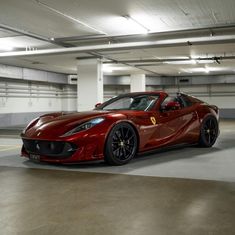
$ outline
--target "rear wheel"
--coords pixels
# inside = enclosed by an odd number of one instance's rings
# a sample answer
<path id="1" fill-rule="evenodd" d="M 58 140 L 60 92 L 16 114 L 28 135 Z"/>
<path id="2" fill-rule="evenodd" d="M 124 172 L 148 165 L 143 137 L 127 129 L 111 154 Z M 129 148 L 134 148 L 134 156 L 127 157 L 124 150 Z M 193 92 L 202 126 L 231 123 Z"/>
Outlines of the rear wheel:
<path id="1" fill-rule="evenodd" d="M 104 154 L 105 160 L 108 164 L 113 165 L 122 165 L 127 163 L 128 162 L 136 155 L 138 143 L 137 141 L 137 137 L 134 129 L 130 124 L 126 123 L 120 123 L 113 127 L 109 134 L 106 142 Z"/>
<path id="2" fill-rule="evenodd" d="M 206 147 L 212 147 L 215 142 L 218 136 L 218 124 L 217 119 L 213 116 L 209 116 L 205 118 L 202 123 L 200 133 L 199 146 Z"/>

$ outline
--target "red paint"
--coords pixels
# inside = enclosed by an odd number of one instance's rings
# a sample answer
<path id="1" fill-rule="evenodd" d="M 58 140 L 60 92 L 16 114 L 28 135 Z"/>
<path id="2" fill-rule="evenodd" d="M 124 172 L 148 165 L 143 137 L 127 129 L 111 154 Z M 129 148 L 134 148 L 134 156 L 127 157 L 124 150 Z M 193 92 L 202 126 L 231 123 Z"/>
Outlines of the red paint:
<path id="1" fill-rule="evenodd" d="M 139 144 L 139 152 L 143 152 L 165 146 L 169 146 L 182 143 L 187 143 L 192 144 L 197 142 L 199 138 L 201 122 L 206 115 L 214 115 L 218 120 L 218 108 L 215 106 L 210 106 L 193 97 L 184 95 L 193 105 L 181 108 L 179 103 L 172 101 L 168 103 L 168 107 L 176 107 L 169 111 L 161 111 L 161 104 L 168 95 L 164 91 L 158 92 L 143 92 L 135 94 L 144 94 L 159 95 L 159 98 L 153 107 L 148 111 L 123 110 L 119 111 L 109 111 L 95 110 L 93 111 L 68 114 L 62 113 L 54 113 L 41 116 L 38 122 L 32 122 L 21 137 L 24 139 L 34 140 L 63 141 L 73 143 L 78 147 L 77 151 L 70 157 L 62 159 L 54 157 L 40 156 L 41 161 L 60 163 L 74 163 L 76 162 L 103 159 L 103 155 L 106 139 L 113 126 L 119 122 L 129 122 L 135 129 L 138 134 Z M 87 130 L 66 137 L 62 137 L 64 134 L 80 124 L 97 117 L 104 117 L 105 121 Z M 22 150 L 22 156 L 30 157 L 23 145 Z"/>

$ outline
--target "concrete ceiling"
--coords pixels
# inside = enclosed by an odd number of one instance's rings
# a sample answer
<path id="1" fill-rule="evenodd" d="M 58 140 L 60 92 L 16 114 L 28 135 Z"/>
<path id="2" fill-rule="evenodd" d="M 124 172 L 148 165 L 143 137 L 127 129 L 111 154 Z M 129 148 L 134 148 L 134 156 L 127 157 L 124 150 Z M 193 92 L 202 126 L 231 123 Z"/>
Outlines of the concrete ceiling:
<path id="1" fill-rule="evenodd" d="M 142 42 L 149 42 L 165 40 L 185 40 L 185 43 L 168 45 L 155 45 L 138 48 L 130 48 L 110 50 L 90 50 L 57 55 L 34 55 L 28 56 L 26 52 L 23 56 L 0 57 L 0 63 L 46 70 L 70 74 L 76 72 L 77 59 L 101 57 L 105 63 L 104 70 L 106 74 L 127 74 L 137 72 L 143 72 L 149 74 L 172 76 L 195 75 L 208 73 L 213 74 L 233 74 L 235 70 L 235 0 L 133 0 L 129 1 L 125 0 L 99 0 L 95 1 L 87 0 L 12 0 L 4 1 L 0 0 L 0 54 L 11 50 L 16 51 L 40 51 L 38 50 L 98 45 L 106 45 L 131 42 L 135 43 Z M 221 37 L 220 41 L 211 43 L 208 39 L 201 43 L 191 43 L 191 37 L 198 38 L 203 41 L 203 38 L 212 38 Z M 140 24 L 150 31 L 146 35 L 141 34 Z M 131 23 L 123 17 L 128 15 L 138 23 Z"/>

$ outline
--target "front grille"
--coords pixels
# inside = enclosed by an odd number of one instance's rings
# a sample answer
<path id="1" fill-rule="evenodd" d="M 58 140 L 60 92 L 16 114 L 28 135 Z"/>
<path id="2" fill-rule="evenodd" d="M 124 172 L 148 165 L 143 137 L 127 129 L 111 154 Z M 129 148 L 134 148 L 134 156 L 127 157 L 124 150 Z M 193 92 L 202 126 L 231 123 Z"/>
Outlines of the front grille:
<path id="1" fill-rule="evenodd" d="M 75 144 L 67 142 L 59 141 L 49 141 L 37 140 L 33 140 L 23 139 L 23 142 L 25 150 L 29 153 L 37 154 L 45 156 L 54 157 L 64 158 L 69 157 L 77 150 L 77 146 Z"/>

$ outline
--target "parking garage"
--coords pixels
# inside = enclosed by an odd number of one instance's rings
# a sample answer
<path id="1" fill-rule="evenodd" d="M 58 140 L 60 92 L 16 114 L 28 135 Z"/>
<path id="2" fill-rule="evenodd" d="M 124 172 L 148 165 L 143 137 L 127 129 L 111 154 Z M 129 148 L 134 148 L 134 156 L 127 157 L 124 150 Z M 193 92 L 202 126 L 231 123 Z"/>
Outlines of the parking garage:
<path id="1" fill-rule="evenodd" d="M 45 0 L 17 1 L 0 1 L 0 196 L 0 234 L 140 234 L 234 234 L 235 200 L 235 32 L 234 0 L 204 0 L 193 1 L 189 0 L 162 1 L 158 0 L 109 1 L 105 0 L 91 1 L 69 0 L 65 1 Z M 62 164 L 37 161 L 22 156 L 22 141 L 21 136 L 28 124 L 37 117 L 49 117 L 59 113 L 67 115 L 86 112 L 115 97 L 133 92 L 150 94 L 159 90 L 171 96 L 178 94 L 188 94 L 210 105 L 218 106 L 219 124 L 219 135 L 214 145 L 209 148 L 203 148 L 194 143 L 189 145 L 175 145 L 157 148 L 152 151 L 137 153 L 129 163 L 118 166 L 111 166 L 101 158 L 69 164 Z M 154 125 L 161 124 L 151 116 L 149 121 Z M 105 152 L 108 144 L 103 146 Z M 55 127 L 49 133 L 56 131 Z"/>

